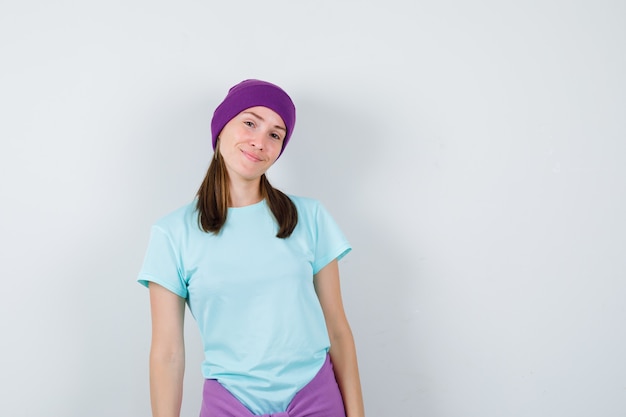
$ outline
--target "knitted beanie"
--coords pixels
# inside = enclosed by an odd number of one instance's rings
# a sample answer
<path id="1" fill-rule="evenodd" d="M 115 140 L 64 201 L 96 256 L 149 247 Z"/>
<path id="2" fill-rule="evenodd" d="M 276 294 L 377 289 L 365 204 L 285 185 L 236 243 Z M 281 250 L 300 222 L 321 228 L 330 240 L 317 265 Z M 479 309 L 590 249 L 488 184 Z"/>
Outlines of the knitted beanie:
<path id="1" fill-rule="evenodd" d="M 211 123 L 212 141 L 213 148 L 215 151 L 218 136 L 226 124 L 233 118 L 246 109 L 257 106 L 264 106 L 276 112 L 282 119 L 286 127 L 286 134 L 282 144 L 281 155 L 284 150 L 291 136 L 295 126 L 296 114 L 296 109 L 291 99 L 286 92 L 276 85 L 268 82 L 254 79 L 247 79 L 230 88 L 227 95 L 220 105 L 215 110 Z"/>

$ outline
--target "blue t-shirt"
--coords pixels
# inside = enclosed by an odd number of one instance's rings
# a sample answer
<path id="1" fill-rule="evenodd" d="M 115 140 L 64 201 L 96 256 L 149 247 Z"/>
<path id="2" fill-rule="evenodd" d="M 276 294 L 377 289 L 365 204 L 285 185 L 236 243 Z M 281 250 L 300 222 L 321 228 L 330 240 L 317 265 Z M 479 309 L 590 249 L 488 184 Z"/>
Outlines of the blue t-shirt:
<path id="1" fill-rule="evenodd" d="M 330 344 L 322 310 L 313 285 L 313 276 L 334 259 L 340 259 L 352 249 L 332 218 L 320 203 L 312 199 L 290 196 L 298 211 L 298 223 L 289 239 L 276 238 L 278 226 L 265 200 L 249 206 L 228 209 L 227 221 L 218 235 L 204 232 L 199 227 L 195 201 L 160 219 L 153 227 L 139 282 L 146 286 L 150 280 L 186 299 L 190 310 L 199 325 L 205 354 L 202 370 L 205 378 L 217 380 L 255 414 L 284 412 L 293 396 L 313 378 L 323 364 Z"/>

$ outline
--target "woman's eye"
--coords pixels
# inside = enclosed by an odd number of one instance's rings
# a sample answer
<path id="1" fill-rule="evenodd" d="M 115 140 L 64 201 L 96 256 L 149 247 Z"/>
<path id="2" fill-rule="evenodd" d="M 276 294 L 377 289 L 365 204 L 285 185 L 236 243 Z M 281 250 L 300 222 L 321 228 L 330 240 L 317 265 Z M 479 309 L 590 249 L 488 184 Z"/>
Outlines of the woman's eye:
<path id="1" fill-rule="evenodd" d="M 250 127 L 253 127 L 254 125 L 254 123 L 250 121 L 244 121 L 244 124 Z"/>
<path id="2" fill-rule="evenodd" d="M 276 134 L 277 133 L 272 133 L 271 136 L 274 139 L 279 140 L 281 139 L 280 135 Z"/>

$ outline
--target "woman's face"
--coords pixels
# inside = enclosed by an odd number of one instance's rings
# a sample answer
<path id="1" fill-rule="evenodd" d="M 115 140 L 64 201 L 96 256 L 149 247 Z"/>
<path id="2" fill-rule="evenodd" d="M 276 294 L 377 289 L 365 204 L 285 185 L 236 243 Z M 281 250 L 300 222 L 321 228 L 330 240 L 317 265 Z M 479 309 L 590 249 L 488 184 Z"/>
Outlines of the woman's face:
<path id="1" fill-rule="evenodd" d="M 241 180 L 246 181 L 257 181 L 276 160 L 280 154 L 286 133 L 285 125 L 281 117 L 276 112 L 266 107 L 258 106 L 244 110 L 226 124 L 219 135 L 219 151 L 224 160 L 231 181 Z"/>

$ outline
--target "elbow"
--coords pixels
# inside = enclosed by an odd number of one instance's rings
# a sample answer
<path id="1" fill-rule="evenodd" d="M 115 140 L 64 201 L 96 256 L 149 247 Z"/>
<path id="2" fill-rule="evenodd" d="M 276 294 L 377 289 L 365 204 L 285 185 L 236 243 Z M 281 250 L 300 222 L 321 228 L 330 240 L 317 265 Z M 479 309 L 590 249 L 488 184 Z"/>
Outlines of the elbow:
<path id="1" fill-rule="evenodd" d="M 150 362 L 154 364 L 158 363 L 171 365 L 183 363 L 184 365 L 185 356 L 184 345 L 175 343 L 169 343 L 165 344 L 153 342 L 150 351 Z"/>
<path id="2" fill-rule="evenodd" d="M 153 363 L 174 364 L 179 363 L 184 363 L 185 355 L 184 357 L 184 352 L 174 351 L 161 351 L 152 349 L 150 353 L 150 362 Z"/>
<path id="3" fill-rule="evenodd" d="M 350 327 L 347 321 L 332 328 L 328 331 L 331 346 L 345 344 L 346 342 L 352 344 L 354 343 L 353 335 Z"/>

